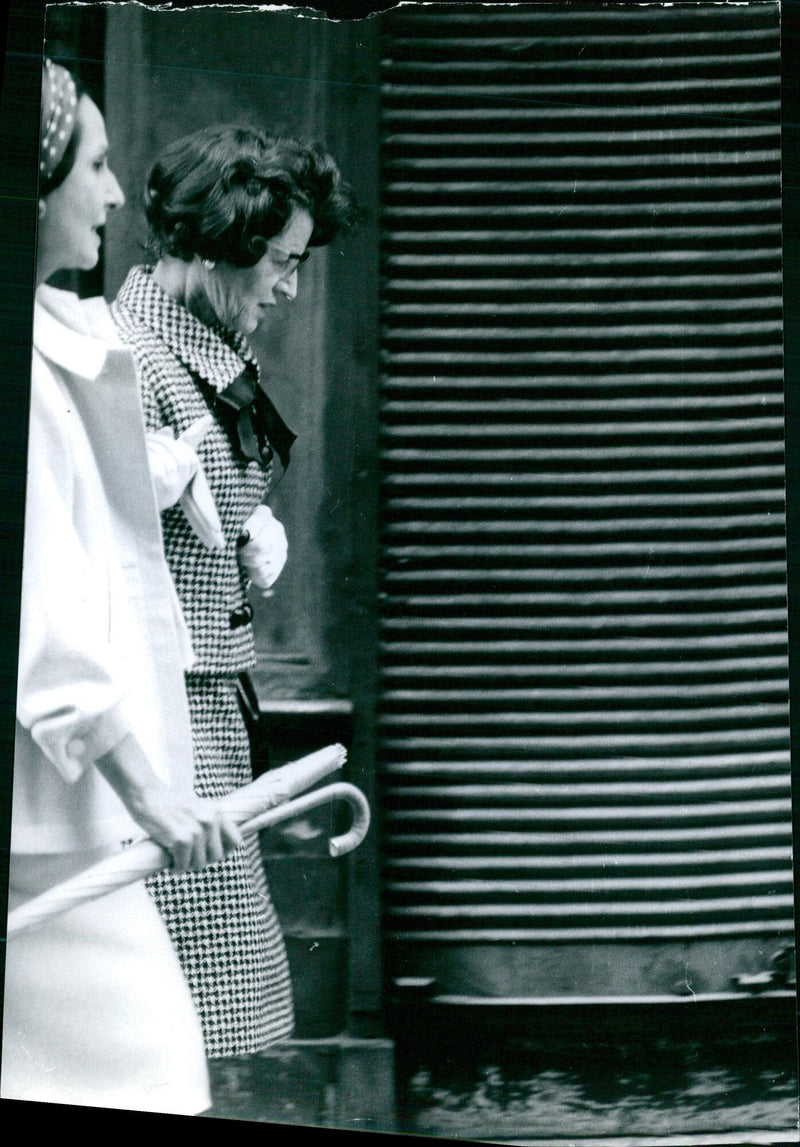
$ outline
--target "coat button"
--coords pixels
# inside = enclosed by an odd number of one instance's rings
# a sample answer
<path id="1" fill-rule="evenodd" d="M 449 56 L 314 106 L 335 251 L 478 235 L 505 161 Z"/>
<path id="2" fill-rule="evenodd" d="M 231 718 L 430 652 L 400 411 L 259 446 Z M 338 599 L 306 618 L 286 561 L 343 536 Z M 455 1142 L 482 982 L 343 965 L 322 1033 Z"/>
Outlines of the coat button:
<path id="1" fill-rule="evenodd" d="M 248 624 L 252 621 L 254 614 L 252 606 L 247 603 L 232 611 L 230 615 L 230 625 L 231 629 L 239 628 Z"/>

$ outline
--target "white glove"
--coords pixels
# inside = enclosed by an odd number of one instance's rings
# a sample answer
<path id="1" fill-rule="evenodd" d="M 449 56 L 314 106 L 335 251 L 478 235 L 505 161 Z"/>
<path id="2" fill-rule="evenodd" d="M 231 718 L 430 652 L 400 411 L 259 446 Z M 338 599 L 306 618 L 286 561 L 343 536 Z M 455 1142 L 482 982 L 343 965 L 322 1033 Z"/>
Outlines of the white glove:
<path id="1" fill-rule="evenodd" d="M 288 546 L 285 530 L 266 505 L 258 506 L 245 523 L 238 542 L 238 555 L 241 566 L 254 585 L 261 590 L 270 590 L 282 571 L 287 558 Z"/>
<path id="2" fill-rule="evenodd" d="M 213 424 L 213 416 L 208 414 L 195 422 L 175 440 L 171 427 L 164 427 L 147 435 L 148 460 L 158 507 L 163 510 L 179 502 L 192 529 L 209 549 L 225 549 L 225 540 L 216 506 L 203 470 L 195 451 Z"/>

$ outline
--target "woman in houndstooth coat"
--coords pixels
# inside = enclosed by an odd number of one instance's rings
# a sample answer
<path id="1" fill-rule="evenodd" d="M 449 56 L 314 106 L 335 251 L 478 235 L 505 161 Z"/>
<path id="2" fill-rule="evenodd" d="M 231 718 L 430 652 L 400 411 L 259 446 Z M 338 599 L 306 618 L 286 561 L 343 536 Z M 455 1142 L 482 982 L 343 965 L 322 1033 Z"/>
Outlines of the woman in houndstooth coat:
<path id="1" fill-rule="evenodd" d="M 196 660 L 187 678 L 195 752 L 195 789 L 200 796 L 220 796 L 252 779 L 248 738 L 238 702 L 237 679 L 256 664 L 249 589 L 269 590 L 286 559 L 286 537 L 264 502 L 294 438 L 259 385 L 259 367 L 246 340 L 273 306 L 296 297 L 298 269 L 313 247 L 328 244 L 354 217 L 354 201 L 332 158 L 322 147 L 264 135 L 250 128 L 225 126 L 201 130 L 170 145 L 155 162 L 146 181 L 145 202 L 156 266 L 132 268 L 111 309 L 119 332 L 138 362 L 147 428 L 168 437 L 173 471 L 175 440 L 211 420 L 211 425 L 196 450 L 215 505 L 204 508 L 185 496 L 176 501 L 176 484 L 154 470 L 167 554 L 192 640 Z M 149 886 L 172 936 L 201 1017 L 209 1058 L 250 1054 L 293 1030 L 292 991 L 283 937 L 269 894 L 257 841 L 252 841 L 204 872 L 155 876 Z"/>

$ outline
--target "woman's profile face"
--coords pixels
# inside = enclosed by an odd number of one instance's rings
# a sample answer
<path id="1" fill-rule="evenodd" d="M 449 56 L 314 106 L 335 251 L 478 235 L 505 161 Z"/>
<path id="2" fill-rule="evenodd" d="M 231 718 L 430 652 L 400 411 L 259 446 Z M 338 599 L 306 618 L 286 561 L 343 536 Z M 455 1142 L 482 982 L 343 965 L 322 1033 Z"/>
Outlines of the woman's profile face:
<path id="1" fill-rule="evenodd" d="M 86 94 L 77 102 L 76 129 L 79 133 L 74 163 L 65 180 L 45 198 L 45 210 L 39 226 L 38 243 L 47 265 L 55 270 L 68 269 L 92 269 L 98 261 L 101 238 L 98 229 L 104 225 L 108 211 L 124 204 L 124 195 L 107 163 L 108 144 L 103 117 L 94 103 Z"/>
<path id="2" fill-rule="evenodd" d="M 201 317 L 217 319 L 223 326 L 245 335 L 253 333 L 280 296 L 292 300 L 297 293 L 297 263 L 303 259 L 314 228 L 313 220 L 307 209 L 296 207 L 283 231 L 269 240 L 265 255 L 252 267 L 242 268 L 221 261 L 211 268 L 204 267 L 201 261 L 197 260 L 199 279 L 198 287 L 204 298 L 195 298 L 189 306 Z"/>

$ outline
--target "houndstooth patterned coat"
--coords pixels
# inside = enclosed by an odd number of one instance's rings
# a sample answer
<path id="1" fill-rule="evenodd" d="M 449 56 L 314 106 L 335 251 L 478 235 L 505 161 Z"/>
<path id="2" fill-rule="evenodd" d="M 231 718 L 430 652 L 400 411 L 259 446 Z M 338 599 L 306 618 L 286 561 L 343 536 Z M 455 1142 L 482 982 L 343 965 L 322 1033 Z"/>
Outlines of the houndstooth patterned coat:
<path id="1" fill-rule="evenodd" d="M 237 674 L 255 665 L 255 656 L 247 580 L 237 561 L 236 540 L 253 509 L 263 501 L 274 475 L 271 462 L 266 468 L 241 456 L 219 421 L 214 424 L 197 451 L 216 502 L 227 543 L 224 551 L 211 551 L 196 537 L 179 505 L 163 513 L 165 547 L 195 649 L 193 672 Z M 145 420 L 149 431 L 169 425 L 178 435 L 209 412 L 208 392 L 220 394 L 248 367 L 257 374 L 257 363 L 244 337 L 205 325 L 154 283 L 147 267 L 132 268 L 111 309 L 121 337 L 133 349 L 140 373 Z"/>
<path id="2" fill-rule="evenodd" d="M 196 659 L 187 681 L 194 743 L 196 792 L 203 797 L 218 797 L 252 779 L 248 739 L 236 699 L 236 676 L 254 665 L 255 656 L 247 580 L 237 561 L 236 541 L 247 518 L 268 493 L 274 467 L 247 460 L 222 424 L 216 420 L 197 451 L 216 503 L 227 544 L 223 551 L 211 551 L 194 535 L 179 505 L 162 513 L 165 548 L 192 639 Z M 291 1032 L 293 1025 L 291 986 L 284 942 L 268 890 L 257 846 L 249 845 L 199 873 L 161 874 L 147 882 L 172 936 L 201 1017 L 210 1057 L 248 1054 Z M 248 368 L 257 379 L 257 364 L 244 338 L 221 329 L 207 327 L 154 283 L 148 268 L 132 268 L 111 309 L 122 340 L 131 346 L 140 374 L 145 418 L 149 431 L 169 425 L 178 435 L 209 412 L 215 398 Z M 281 422 L 284 439 L 294 437 Z"/>

